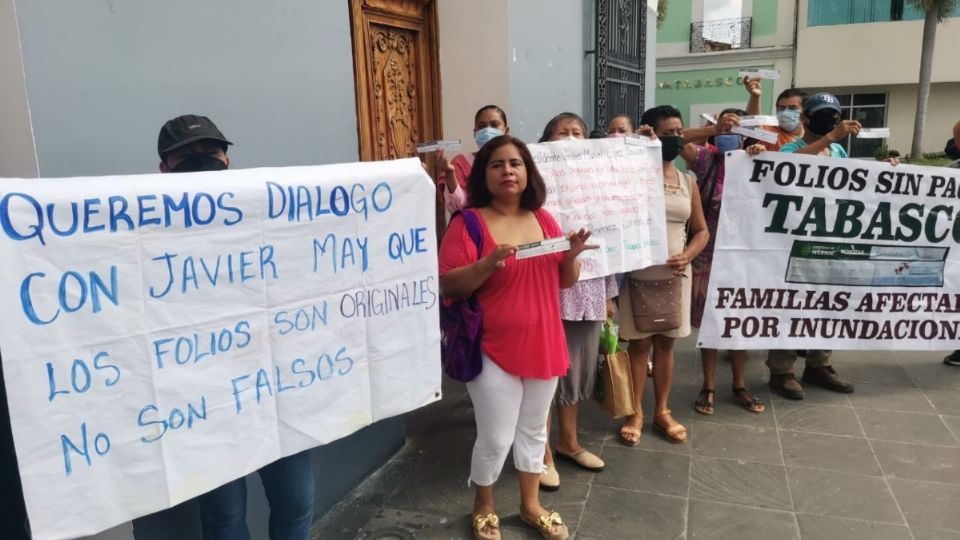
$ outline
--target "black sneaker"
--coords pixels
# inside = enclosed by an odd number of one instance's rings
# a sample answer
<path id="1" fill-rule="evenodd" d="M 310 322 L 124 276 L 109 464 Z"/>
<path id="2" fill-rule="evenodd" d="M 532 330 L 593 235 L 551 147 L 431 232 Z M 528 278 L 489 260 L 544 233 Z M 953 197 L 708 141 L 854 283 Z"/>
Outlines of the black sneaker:
<path id="1" fill-rule="evenodd" d="M 960 349 L 952 353 L 944 358 L 943 361 L 944 364 L 954 366 L 960 366 Z"/>
<path id="2" fill-rule="evenodd" d="M 830 390 L 842 393 L 851 393 L 855 390 L 853 384 L 840 378 L 832 366 L 824 366 L 816 368 L 806 367 L 803 373 L 802 380 L 806 383 L 814 384 Z"/>

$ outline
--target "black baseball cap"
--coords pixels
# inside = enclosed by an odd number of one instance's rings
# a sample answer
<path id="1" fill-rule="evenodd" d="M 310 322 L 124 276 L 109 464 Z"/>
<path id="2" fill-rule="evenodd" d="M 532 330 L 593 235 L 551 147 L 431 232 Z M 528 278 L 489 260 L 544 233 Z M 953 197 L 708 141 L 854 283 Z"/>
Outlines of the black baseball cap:
<path id="1" fill-rule="evenodd" d="M 158 141 L 158 153 L 161 158 L 168 152 L 200 140 L 210 140 L 226 145 L 234 144 L 227 140 L 222 133 L 210 119 L 204 116 L 194 115 L 183 115 L 167 121 L 160 130 Z"/>

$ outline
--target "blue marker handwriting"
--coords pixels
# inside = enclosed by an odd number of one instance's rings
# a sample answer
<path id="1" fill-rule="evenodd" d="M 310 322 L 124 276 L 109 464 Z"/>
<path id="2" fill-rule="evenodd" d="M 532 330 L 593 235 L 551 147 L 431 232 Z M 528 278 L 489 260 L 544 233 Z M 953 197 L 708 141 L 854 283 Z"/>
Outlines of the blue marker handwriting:
<path id="1" fill-rule="evenodd" d="M 149 286 L 148 292 L 152 298 L 160 299 L 175 290 L 185 294 L 190 290 L 199 290 L 202 286 L 212 288 L 222 285 L 241 283 L 256 279 L 265 280 L 278 280 L 277 264 L 274 259 L 276 251 L 272 245 L 267 244 L 253 250 L 203 256 L 199 255 L 181 255 L 168 252 L 152 259 L 165 269 L 165 278 L 161 283 Z"/>

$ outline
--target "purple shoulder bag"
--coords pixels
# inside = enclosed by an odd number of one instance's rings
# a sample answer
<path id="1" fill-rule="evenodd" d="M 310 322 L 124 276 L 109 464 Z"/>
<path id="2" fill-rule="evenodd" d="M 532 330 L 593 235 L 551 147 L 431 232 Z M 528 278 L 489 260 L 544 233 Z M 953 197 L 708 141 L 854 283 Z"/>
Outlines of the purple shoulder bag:
<path id="1" fill-rule="evenodd" d="M 441 359 L 445 373 L 453 379 L 463 382 L 469 382 L 479 375 L 482 369 L 481 349 L 482 321 L 482 312 L 475 292 L 468 298 L 458 300 L 448 304 L 442 301 L 440 305 L 441 343 Z M 451 218 L 460 215 L 464 222 L 470 237 L 474 243 L 479 257 L 483 249 L 483 236 L 480 223 L 476 215 L 470 211 L 456 211 Z"/>

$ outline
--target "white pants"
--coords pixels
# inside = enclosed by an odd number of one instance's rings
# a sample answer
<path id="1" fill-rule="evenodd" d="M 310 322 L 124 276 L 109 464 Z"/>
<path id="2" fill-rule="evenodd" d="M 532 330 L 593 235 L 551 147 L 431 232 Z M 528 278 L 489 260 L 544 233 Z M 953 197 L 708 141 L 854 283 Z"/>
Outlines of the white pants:
<path id="1" fill-rule="evenodd" d="M 515 468 L 519 471 L 539 474 L 545 470 L 543 459 L 547 437 L 546 424 L 549 409 L 558 382 L 556 377 L 547 380 L 518 377 L 507 373 L 484 354 L 482 372 L 466 385 L 474 407 L 477 436 L 472 455 L 470 477 L 468 481 L 480 486 L 489 486 L 495 483 L 501 472 L 508 453 L 512 444 Z"/>

